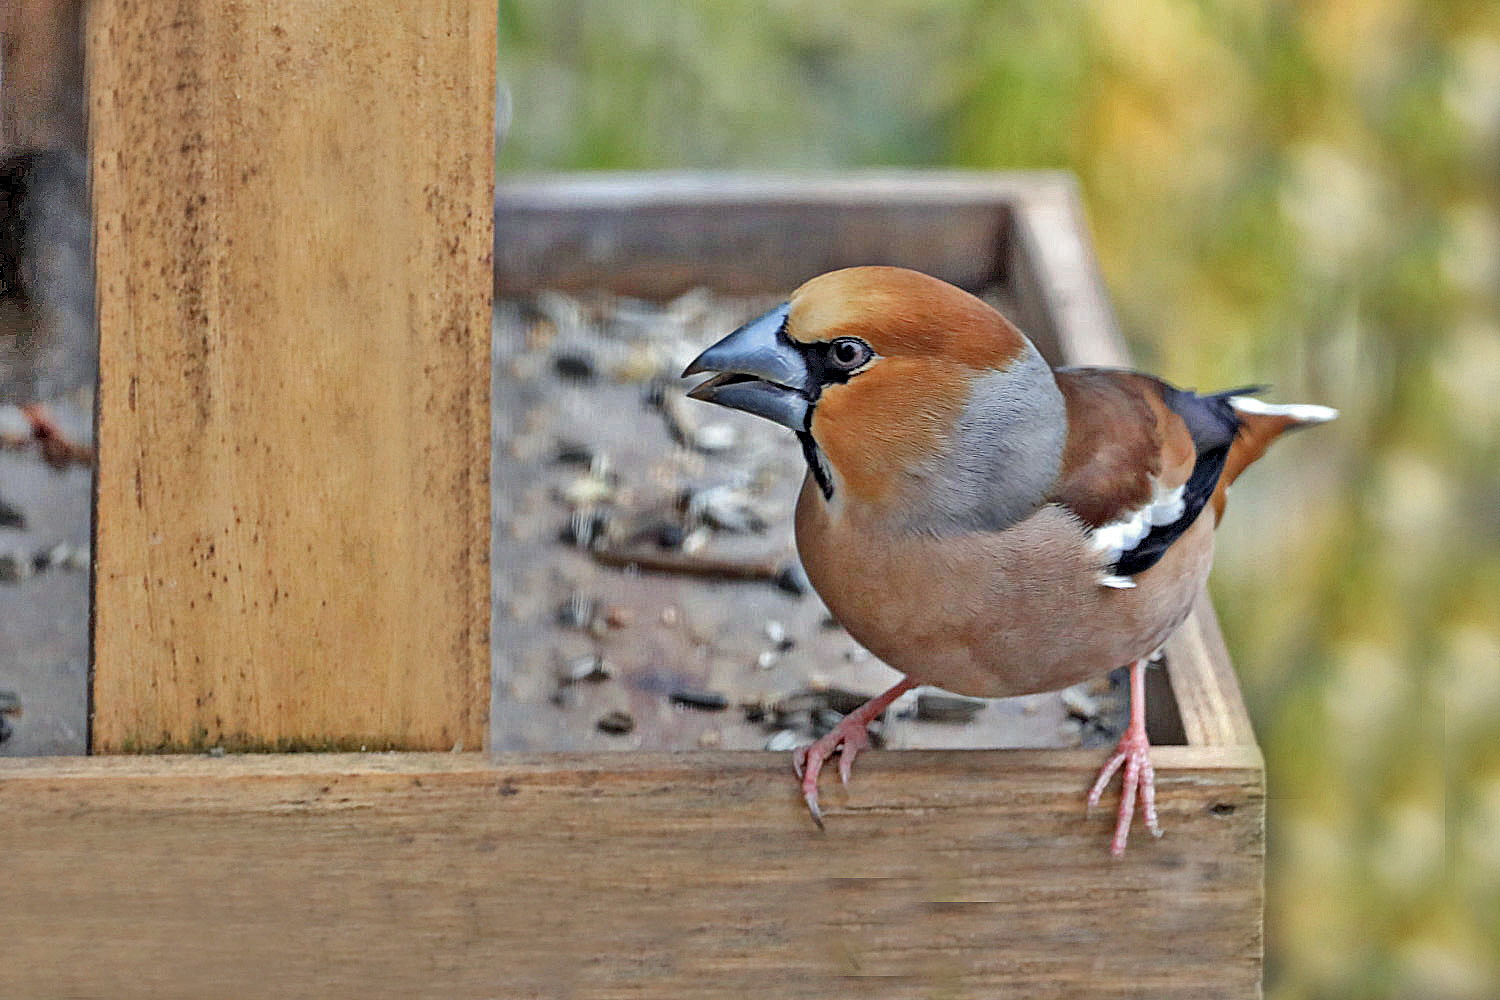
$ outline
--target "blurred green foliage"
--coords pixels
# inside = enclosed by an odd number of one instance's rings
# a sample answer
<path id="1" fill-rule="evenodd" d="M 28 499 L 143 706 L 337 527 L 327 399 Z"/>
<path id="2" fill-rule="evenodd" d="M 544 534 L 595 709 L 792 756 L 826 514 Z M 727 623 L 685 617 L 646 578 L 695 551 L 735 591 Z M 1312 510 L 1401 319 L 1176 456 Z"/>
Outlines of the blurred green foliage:
<path id="1" fill-rule="evenodd" d="M 1142 367 L 1201 388 L 1269 381 L 1274 400 L 1330 403 L 1345 411 L 1342 421 L 1283 443 L 1237 487 L 1222 534 L 1213 590 L 1267 756 L 1271 802 L 1267 993 L 1277 1000 L 1356 997 L 1493 998 L 1500 992 L 1500 286 L 1500 4 L 1465 0 L 1076 0 L 587 2 L 583 0 L 501 0 L 501 79 L 511 90 L 514 117 L 500 168 L 828 168 L 879 165 L 1073 169 L 1081 177 L 1108 286 Z"/>

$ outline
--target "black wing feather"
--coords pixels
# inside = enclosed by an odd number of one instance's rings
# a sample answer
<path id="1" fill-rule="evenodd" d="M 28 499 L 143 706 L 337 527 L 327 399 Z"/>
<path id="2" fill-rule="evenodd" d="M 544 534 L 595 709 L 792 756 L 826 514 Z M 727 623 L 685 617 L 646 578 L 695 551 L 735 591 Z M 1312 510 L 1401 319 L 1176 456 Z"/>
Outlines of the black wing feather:
<path id="1" fill-rule="evenodd" d="M 1182 515 L 1169 524 L 1155 526 L 1138 544 L 1124 552 L 1111 569 L 1111 573 L 1120 576 L 1133 576 L 1155 565 L 1170 547 L 1194 522 L 1215 491 L 1231 446 L 1240 428 L 1240 422 L 1229 400 L 1233 397 L 1259 391 L 1256 387 L 1228 391 L 1204 397 L 1160 382 L 1164 403 L 1184 421 L 1197 451 L 1197 457 L 1193 470 L 1184 486 Z"/>

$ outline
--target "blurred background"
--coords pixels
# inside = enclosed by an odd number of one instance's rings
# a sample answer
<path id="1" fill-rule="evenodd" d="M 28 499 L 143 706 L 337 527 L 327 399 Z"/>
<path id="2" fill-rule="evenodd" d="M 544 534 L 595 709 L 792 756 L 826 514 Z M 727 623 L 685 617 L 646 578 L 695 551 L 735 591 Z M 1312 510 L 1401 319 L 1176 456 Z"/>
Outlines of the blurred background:
<path id="1" fill-rule="evenodd" d="M 1500 422 L 1500 5 L 1460 0 L 1132 0 L 640 2 L 501 0 L 502 174 L 590 168 L 834 169 L 873 166 L 1072 169 L 1080 178 L 1110 295 L 1141 367 L 1202 389 L 1268 382 L 1270 399 L 1337 405 L 1344 419 L 1281 445 L 1235 488 L 1212 588 L 1267 759 L 1270 803 L 1267 995 L 1280 1000 L 1345 997 L 1497 997 L 1500 988 Z"/>

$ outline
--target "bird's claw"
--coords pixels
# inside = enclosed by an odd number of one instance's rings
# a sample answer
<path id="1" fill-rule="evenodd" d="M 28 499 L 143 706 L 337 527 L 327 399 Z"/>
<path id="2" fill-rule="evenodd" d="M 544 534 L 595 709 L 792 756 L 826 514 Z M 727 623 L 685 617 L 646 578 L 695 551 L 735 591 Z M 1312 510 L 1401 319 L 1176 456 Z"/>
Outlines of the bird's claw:
<path id="1" fill-rule="evenodd" d="M 831 731 L 809 746 L 793 750 L 793 768 L 801 783 L 804 800 L 814 821 L 820 829 L 824 828 L 818 793 L 818 782 L 823 766 L 836 752 L 839 756 L 838 771 L 841 782 L 847 786 L 852 774 L 853 763 L 860 751 L 869 747 L 871 742 L 866 723 L 851 716 L 843 720 Z"/>
<path id="2" fill-rule="evenodd" d="M 826 830 L 818 800 L 816 789 L 812 791 L 804 793 L 804 801 L 805 801 L 812 819 L 820 830 Z"/>
<path id="3" fill-rule="evenodd" d="M 1145 824 L 1154 837 L 1162 836 L 1155 805 L 1154 770 L 1149 757 L 1149 743 L 1143 730 L 1132 726 L 1122 737 L 1117 749 L 1101 770 L 1087 797 L 1087 810 L 1090 814 L 1098 804 L 1112 776 L 1123 767 L 1121 796 L 1114 835 L 1111 844 L 1111 854 L 1116 857 L 1122 856 L 1127 844 L 1138 792 Z"/>
<path id="4" fill-rule="evenodd" d="M 855 758 L 862 747 L 846 741 L 840 752 L 838 769 L 841 783 L 846 788 L 852 775 L 852 766 Z M 868 747 L 868 736 L 863 744 Z"/>

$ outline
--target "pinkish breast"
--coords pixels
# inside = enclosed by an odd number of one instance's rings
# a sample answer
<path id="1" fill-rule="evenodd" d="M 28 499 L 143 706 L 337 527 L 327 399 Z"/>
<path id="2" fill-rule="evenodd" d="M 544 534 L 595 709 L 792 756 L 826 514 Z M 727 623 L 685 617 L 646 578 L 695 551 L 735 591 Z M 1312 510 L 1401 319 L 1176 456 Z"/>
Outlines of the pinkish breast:
<path id="1" fill-rule="evenodd" d="M 854 506 L 832 511 L 816 487 L 803 486 L 796 517 L 798 549 L 811 581 L 838 621 L 870 652 L 916 681 L 971 696 L 1003 697 L 1058 689 L 1101 674 L 1154 652 L 1188 615 L 1213 561 L 1213 514 L 1203 514 L 1154 567 L 1134 577 L 1137 587 L 1123 590 L 1100 586 L 1100 555 L 1091 548 L 1080 521 L 1054 504 L 1006 530 L 939 537 L 887 531 L 878 517 Z"/>

